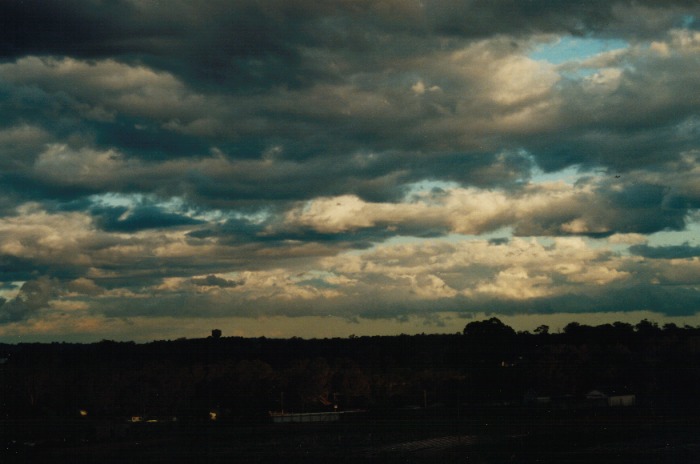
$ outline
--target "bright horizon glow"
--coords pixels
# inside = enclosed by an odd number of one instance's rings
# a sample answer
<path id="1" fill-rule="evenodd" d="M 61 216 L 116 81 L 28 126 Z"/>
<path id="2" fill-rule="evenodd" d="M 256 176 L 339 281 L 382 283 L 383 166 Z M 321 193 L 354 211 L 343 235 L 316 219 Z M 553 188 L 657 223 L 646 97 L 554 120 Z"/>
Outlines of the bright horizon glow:
<path id="1" fill-rule="evenodd" d="M 649 311 L 568 314 L 561 313 L 545 315 L 539 314 L 507 315 L 484 312 L 474 313 L 469 319 L 453 313 L 436 313 L 427 318 L 412 316 L 404 320 L 376 320 L 360 318 L 352 321 L 334 317 L 310 317 L 288 318 L 279 316 L 256 319 L 245 318 L 225 319 L 166 319 L 158 322 L 160 335 L 154 338 L 150 332 L 155 321 L 134 320 L 142 329 L 132 332 L 126 324 L 115 326 L 106 325 L 104 332 L 84 333 L 75 333 L 63 341 L 75 343 L 94 343 L 102 340 L 131 341 L 142 343 L 160 340 L 176 340 L 180 338 L 205 338 L 211 335 L 211 330 L 218 329 L 222 331 L 222 337 L 267 338 L 292 338 L 303 332 L 306 339 L 347 338 L 351 336 L 385 336 L 429 334 L 449 334 L 460 333 L 469 322 L 483 320 L 496 317 L 515 330 L 532 332 L 541 325 L 548 325 L 551 333 L 560 333 L 568 323 L 576 322 L 585 325 L 594 326 L 619 322 L 635 324 L 645 319 L 662 326 L 671 322 L 681 327 L 687 325 L 694 327 L 700 326 L 700 318 L 696 316 L 670 317 Z M 56 341 L 54 333 L 40 333 L 24 334 L 11 332 L 3 338 L 3 343 L 26 343 L 39 342 L 48 343 Z"/>

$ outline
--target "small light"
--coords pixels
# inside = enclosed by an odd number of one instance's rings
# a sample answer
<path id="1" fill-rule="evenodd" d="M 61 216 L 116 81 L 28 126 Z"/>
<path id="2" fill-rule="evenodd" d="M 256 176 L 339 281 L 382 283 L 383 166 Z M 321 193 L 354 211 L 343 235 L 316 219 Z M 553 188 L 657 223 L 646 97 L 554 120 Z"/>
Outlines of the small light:
<path id="1" fill-rule="evenodd" d="M 80 416 L 84 417 L 88 415 L 87 411 L 83 409 L 79 410 L 79 412 Z"/>

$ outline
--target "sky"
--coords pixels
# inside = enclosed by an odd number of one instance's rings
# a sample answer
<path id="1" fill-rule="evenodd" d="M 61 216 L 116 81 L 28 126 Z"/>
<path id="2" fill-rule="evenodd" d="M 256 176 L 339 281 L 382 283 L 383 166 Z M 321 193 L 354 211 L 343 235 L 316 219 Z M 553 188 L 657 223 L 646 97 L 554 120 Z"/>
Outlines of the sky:
<path id="1" fill-rule="evenodd" d="M 472 320 L 494 316 L 521 331 L 548 324 L 553 332 L 573 321 L 594 325 L 617 321 L 700 325 L 700 3 L 688 0 L 330 0 L 322 2 L 307 0 L 5 0 L 0 3 L 0 342 L 132 340 L 141 341 L 205 337 L 216 327 L 226 336 L 305 337 L 459 332 Z"/>

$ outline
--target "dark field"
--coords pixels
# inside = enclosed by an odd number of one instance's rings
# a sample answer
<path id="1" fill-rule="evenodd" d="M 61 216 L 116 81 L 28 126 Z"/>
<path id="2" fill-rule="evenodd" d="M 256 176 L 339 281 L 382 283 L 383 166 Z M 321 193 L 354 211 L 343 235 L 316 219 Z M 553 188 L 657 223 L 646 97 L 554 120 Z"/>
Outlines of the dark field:
<path id="1" fill-rule="evenodd" d="M 658 326 L 645 320 L 634 326 L 620 323 L 591 327 L 570 323 L 562 333 L 550 334 L 545 326 L 532 333 L 517 333 L 496 319 L 469 322 L 462 334 L 307 340 L 247 339 L 235 337 L 164 341 L 142 344 L 106 341 L 93 344 L 34 344 L 0 345 L 0 463 L 200 463 L 345 462 L 602 463 L 700 463 L 700 327 Z M 334 411 L 365 411 L 340 415 L 339 422 L 272 424 L 267 411 L 322 413 L 334 418 Z"/>
<path id="2" fill-rule="evenodd" d="M 208 424 L 197 425 L 144 424 L 131 428 L 125 437 L 107 440 L 84 440 L 72 443 L 47 441 L 7 444 L 2 462 L 107 463 L 184 463 L 360 462 L 396 463 L 400 462 L 537 463 L 700 463 L 700 421 L 690 412 L 664 415 L 637 408 L 609 409 L 598 411 L 547 411 L 517 407 L 474 411 L 467 417 L 457 417 L 454 412 L 419 410 L 379 416 L 375 414 L 359 415 L 352 420 L 333 423 L 236 425 Z"/>

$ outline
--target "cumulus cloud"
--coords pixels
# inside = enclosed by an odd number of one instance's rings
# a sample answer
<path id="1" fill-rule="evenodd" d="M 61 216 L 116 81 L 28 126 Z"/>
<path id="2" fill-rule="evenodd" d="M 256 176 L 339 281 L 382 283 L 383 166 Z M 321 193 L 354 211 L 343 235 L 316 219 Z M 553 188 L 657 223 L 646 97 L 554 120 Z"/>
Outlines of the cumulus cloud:
<path id="1" fill-rule="evenodd" d="M 61 313 L 88 332 L 112 317 L 336 316 L 349 321 L 359 317 L 405 319 L 409 313 L 437 322 L 436 308 L 467 314 L 488 308 L 505 313 L 640 310 L 693 314 L 698 308 L 698 254 L 689 231 L 697 227 L 700 196 L 699 6 L 691 1 L 626 0 L 585 2 L 412 0 L 312 2 L 308 0 L 173 2 L 68 0 L 58 3 L 11 0 L 0 3 L 0 281 L 11 287 L 28 286 L 16 297 L 8 292 L 1 319 L 5 327 L 69 328 Z"/>
<path id="2" fill-rule="evenodd" d="M 649 233 L 669 228 L 683 229 L 688 211 L 674 196 L 681 192 L 670 193 L 658 181 L 636 182 L 632 185 L 625 185 L 624 181 L 613 183 L 603 178 L 590 178 L 574 185 L 561 182 L 534 184 L 517 191 L 456 188 L 436 193 L 425 192 L 404 203 L 368 203 L 355 196 L 345 196 L 315 199 L 291 210 L 285 216 L 284 227 L 312 229 L 317 232 L 340 234 L 366 229 L 389 230 L 405 235 L 420 235 L 420 231 L 432 230 L 439 233 L 480 234 L 512 226 L 517 235 L 577 235 L 606 236 L 614 234 Z M 669 204 L 678 201 L 678 208 L 670 208 Z M 602 210 L 599 204 L 606 204 Z"/>
<path id="3" fill-rule="evenodd" d="M 48 308 L 51 298 L 56 294 L 55 283 L 50 278 L 42 277 L 38 279 L 25 282 L 20 289 L 18 294 L 14 299 L 3 302 L 0 306 L 0 322 L 4 323 L 22 321 L 37 315 L 40 310 Z"/>
<path id="4" fill-rule="evenodd" d="M 556 312 L 585 312 L 594 306 L 606 311 L 629 311 L 650 310 L 671 315 L 692 314 L 698 307 L 698 296 L 691 283 L 700 271 L 697 260 L 685 262 L 682 266 L 674 262 L 659 263 L 652 269 L 635 257 L 619 255 L 609 248 L 581 238 L 560 238 L 550 245 L 534 239 L 513 239 L 506 243 L 492 244 L 486 241 L 473 241 L 450 244 L 436 241 L 378 247 L 361 255 L 347 254 L 324 258 L 317 263 L 316 270 L 290 274 L 284 269 L 239 272 L 234 281 L 245 281 L 245 285 L 217 285 L 224 279 L 212 276 L 194 282 L 209 290 L 188 294 L 187 304 L 167 305 L 181 300 L 174 298 L 191 284 L 181 278 L 147 290 L 150 301 L 139 299 L 128 309 L 120 310 L 111 302 L 104 301 L 103 310 L 114 316 L 120 313 L 135 317 L 163 317 L 163 308 L 169 307 L 168 314 L 216 317 L 225 314 L 249 317 L 258 315 L 297 317 L 331 315 L 351 320 L 356 317 L 383 318 L 400 318 L 410 315 L 425 315 L 447 311 L 465 315 L 486 310 L 506 314 L 544 314 Z M 678 290 L 679 304 L 662 300 L 671 296 Z"/>
<path id="5" fill-rule="evenodd" d="M 193 278 L 192 283 L 199 286 L 210 287 L 222 287 L 224 288 L 235 287 L 243 284 L 243 281 L 237 281 L 225 279 L 214 275 L 210 275 L 200 278 Z"/>
<path id="6" fill-rule="evenodd" d="M 68 292 L 72 292 L 78 295 L 87 295 L 92 296 L 99 295 L 105 292 L 105 289 L 96 284 L 94 280 L 83 277 L 81 277 L 67 283 L 66 288 Z"/>
<path id="7" fill-rule="evenodd" d="M 700 257 L 700 247 L 689 245 L 687 242 L 681 245 L 663 246 L 654 247 L 642 244 L 640 245 L 635 245 L 630 247 L 630 253 L 647 258 L 658 259 L 679 259 Z"/>

